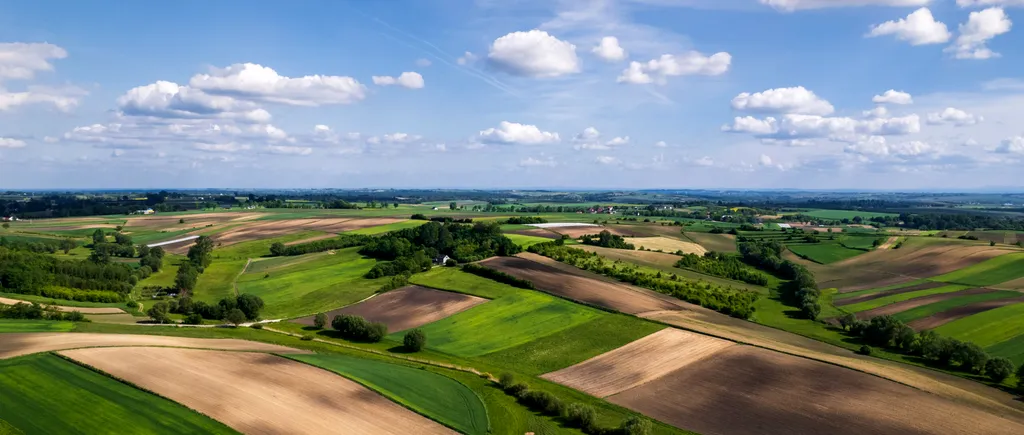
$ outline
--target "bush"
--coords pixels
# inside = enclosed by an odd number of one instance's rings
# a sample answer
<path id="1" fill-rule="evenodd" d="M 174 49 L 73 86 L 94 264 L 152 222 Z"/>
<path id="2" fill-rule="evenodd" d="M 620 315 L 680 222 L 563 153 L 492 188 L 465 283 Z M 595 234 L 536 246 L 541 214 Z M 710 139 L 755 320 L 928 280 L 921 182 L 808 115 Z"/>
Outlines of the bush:
<path id="1" fill-rule="evenodd" d="M 318 329 L 325 329 L 328 319 L 326 313 L 317 313 L 314 319 L 314 326 Z"/>
<path id="2" fill-rule="evenodd" d="M 1014 366 L 1010 360 L 1004 357 L 994 357 L 986 362 L 984 372 L 994 383 L 1000 383 L 1013 374 Z"/>
<path id="3" fill-rule="evenodd" d="M 579 428 L 587 431 L 593 427 L 596 419 L 596 411 L 590 406 L 578 403 L 571 403 L 566 409 L 566 413 L 565 417 L 568 423 L 573 427 Z"/>
<path id="4" fill-rule="evenodd" d="M 387 334 L 387 325 L 379 322 L 369 322 L 365 319 L 359 316 L 349 315 L 337 315 L 332 322 L 332 327 L 339 332 L 342 338 L 353 341 L 378 342 L 382 340 Z"/>
<path id="5" fill-rule="evenodd" d="M 499 384 L 503 391 L 507 391 L 516 383 L 516 379 L 514 375 L 506 372 L 507 373 L 502 373 L 499 377 Z"/>
<path id="6" fill-rule="evenodd" d="M 139 307 L 139 306 L 138 302 L 134 301 L 128 301 L 126 304 L 127 307 L 131 309 L 135 309 Z"/>
<path id="7" fill-rule="evenodd" d="M 538 391 L 533 391 L 525 390 L 519 394 L 519 401 L 529 408 L 553 416 L 561 415 L 563 408 L 562 402 L 556 397 L 548 392 Z"/>
<path id="8" fill-rule="evenodd" d="M 872 350 L 870 346 L 864 345 L 862 345 L 860 349 L 856 352 L 859 354 L 864 355 L 868 355 L 868 356 L 872 354 Z"/>
<path id="9" fill-rule="evenodd" d="M 623 422 L 618 429 L 620 434 L 627 435 L 648 435 L 652 429 L 652 423 L 648 420 L 639 416 L 634 415 L 629 417 L 625 420 Z"/>
<path id="10" fill-rule="evenodd" d="M 509 388 L 505 389 L 505 392 L 510 395 L 518 398 L 520 396 L 526 393 L 529 389 L 526 384 L 521 382 L 513 383 Z"/>
<path id="11" fill-rule="evenodd" d="M 200 325 L 204 322 L 202 316 L 198 313 L 191 313 L 184 317 L 183 323 L 193 325 Z"/>
<path id="12" fill-rule="evenodd" d="M 424 332 L 419 329 L 414 329 L 407 332 L 406 333 L 403 338 L 403 345 L 406 350 L 412 352 L 418 352 L 424 348 L 427 341 L 427 338 Z"/>
<path id="13" fill-rule="evenodd" d="M 246 318 L 245 313 L 241 310 L 237 308 L 232 308 L 226 312 L 225 317 L 225 321 L 232 324 L 236 327 L 245 322 Z"/>
<path id="14" fill-rule="evenodd" d="M 449 259 L 445 261 L 445 267 L 455 267 L 459 264 L 458 263 L 455 259 L 449 258 Z"/>
<path id="15" fill-rule="evenodd" d="M 165 302 L 156 302 L 150 309 L 145 312 L 154 322 L 163 324 L 164 323 L 170 323 L 171 321 L 169 314 L 169 305 Z"/>
<path id="16" fill-rule="evenodd" d="M 314 336 L 309 334 L 305 334 L 300 337 L 300 340 L 307 341 L 312 341 L 314 338 Z"/>
<path id="17" fill-rule="evenodd" d="M 250 326 L 252 329 L 261 330 L 263 329 L 264 325 L 261 323 L 255 323 Z"/>

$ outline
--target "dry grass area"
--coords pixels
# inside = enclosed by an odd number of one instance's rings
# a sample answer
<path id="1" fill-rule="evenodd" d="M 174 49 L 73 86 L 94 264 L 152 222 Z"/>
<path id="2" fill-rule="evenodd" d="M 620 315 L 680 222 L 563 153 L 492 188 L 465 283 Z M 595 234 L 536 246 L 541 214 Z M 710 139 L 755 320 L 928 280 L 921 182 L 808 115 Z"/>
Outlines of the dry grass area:
<path id="1" fill-rule="evenodd" d="M 1006 299 L 1002 299 L 979 302 L 957 307 L 923 318 L 912 321 L 907 325 L 918 331 L 936 328 L 942 325 L 964 317 L 1005 306 L 1020 303 L 1024 303 L 1024 296 Z"/>
<path id="2" fill-rule="evenodd" d="M 891 236 L 884 242 L 877 247 L 876 250 L 885 250 L 889 249 L 894 245 L 895 245 L 900 238 L 899 236 Z"/>
<path id="3" fill-rule="evenodd" d="M 664 237 L 637 237 L 633 238 L 627 238 L 626 241 L 634 245 L 638 249 L 642 247 L 648 250 L 661 251 L 668 253 L 674 253 L 680 251 L 686 254 L 692 254 L 703 255 L 709 251 L 702 246 L 695 243 Z"/>
<path id="4" fill-rule="evenodd" d="M 597 253 L 603 257 L 613 260 L 620 260 L 645 265 L 654 265 L 664 267 L 673 267 L 679 261 L 680 257 L 673 254 L 659 252 L 615 249 L 582 244 L 572 246 L 575 248 Z"/>
<path id="5" fill-rule="evenodd" d="M 708 250 L 717 252 L 726 253 L 738 252 L 735 236 L 730 234 L 718 234 L 691 232 L 687 232 L 685 236 L 704 247 Z"/>
<path id="6" fill-rule="evenodd" d="M 960 405 L 933 395 L 866 374 L 819 362 L 749 346 L 731 346 L 660 378 L 611 397 L 607 400 L 673 425 L 707 435 L 726 434 L 761 434 L 765 433 L 853 435 L 868 434 L 1001 434 L 1022 433 L 1024 425 Z"/>
<path id="7" fill-rule="evenodd" d="M 360 303 L 326 313 L 329 319 L 333 319 L 336 315 L 344 314 L 361 316 L 368 320 L 387 324 L 389 332 L 396 332 L 414 328 L 448 317 L 488 301 L 487 299 L 457 293 L 438 290 L 412 285 L 378 295 Z M 297 322 L 308 325 L 313 325 L 315 316 L 297 319 Z"/>
<path id="8" fill-rule="evenodd" d="M 582 391 L 597 397 L 606 397 L 657 379 L 667 374 L 712 356 L 718 352 L 735 345 L 733 342 L 671 328 L 667 328 L 616 349 L 594 357 L 573 366 L 543 375 L 542 378 Z"/>
<path id="9" fill-rule="evenodd" d="M 0 359 L 8 358 L 36 353 L 79 348 L 133 346 L 155 346 L 244 351 L 257 351 L 283 353 L 304 353 L 304 351 L 282 346 L 252 341 L 233 339 L 210 339 L 147 335 L 84 333 L 9 333 L 2 335 L 0 342 Z"/>
<path id="10" fill-rule="evenodd" d="M 83 314 L 122 314 L 126 312 L 121 309 L 113 307 L 89 308 L 87 307 L 74 307 L 54 305 L 46 305 L 61 311 L 66 312 L 77 311 Z M 0 297 L 0 304 L 13 305 L 20 303 L 30 303 L 30 302 L 2 297 Z"/>
<path id="11" fill-rule="evenodd" d="M 855 313 L 857 318 L 866 320 L 878 316 L 891 315 L 929 304 L 935 303 L 957 297 L 975 295 L 995 292 L 995 290 L 984 288 L 974 288 L 955 292 L 936 294 L 915 298 L 886 305 L 876 308 Z"/>
<path id="12" fill-rule="evenodd" d="M 615 228 L 606 226 L 581 226 L 579 227 L 559 227 L 549 228 L 549 230 L 569 237 L 573 239 L 577 239 L 585 235 L 595 235 L 600 233 L 603 231 L 609 231 L 610 233 L 622 236 L 630 236 L 635 235 L 632 231 L 622 231 L 619 226 Z"/>
<path id="13" fill-rule="evenodd" d="M 60 352 L 65 356 L 182 404 L 246 434 L 313 434 L 336 433 L 365 434 L 450 434 L 454 432 L 391 401 L 352 381 L 322 369 L 269 354 L 184 349 L 135 347 L 123 348 L 82 349 Z"/>
<path id="14" fill-rule="evenodd" d="M 651 311 L 682 309 L 680 305 L 685 303 L 670 297 L 651 291 L 607 280 L 597 275 L 569 266 L 539 255 L 528 253 L 522 253 L 517 257 L 495 257 L 481 262 L 482 265 L 531 281 L 539 289 L 552 294 L 587 304 L 611 309 L 630 314 L 636 314 Z"/>

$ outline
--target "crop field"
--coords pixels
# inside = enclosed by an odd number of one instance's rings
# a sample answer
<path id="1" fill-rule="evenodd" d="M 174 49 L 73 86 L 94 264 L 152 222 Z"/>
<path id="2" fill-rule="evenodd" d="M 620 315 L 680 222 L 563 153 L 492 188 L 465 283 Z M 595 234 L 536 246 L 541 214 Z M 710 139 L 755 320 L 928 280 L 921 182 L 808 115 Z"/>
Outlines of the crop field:
<path id="1" fill-rule="evenodd" d="M 77 307 L 46 304 L 51 308 L 64 312 L 78 311 L 84 314 L 117 314 L 126 312 L 123 309 L 111 306 L 105 307 Z M 13 299 L 0 296 L 0 304 L 13 305 L 20 303 L 33 302 L 20 299 Z M 20 296 L 19 294 L 14 297 Z"/>
<path id="2" fill-rule="evenodd" d="M 986 286 L 998 284 L 1024 277 L 1024 252 L 1003 255 L 950 273 L 931 278 L 931 280 L 945 282 L 977 286 Z"/>
<path id="3" fill-rule="evenodd" d="M 0 333 L 29 332 L 68 332 L 74 329 L 74 323 L 61 321 L 33 320 L 9 319 L 0 319 Z M 8 339 L 6 336 L 4 340 Z"/>
<path id="4" fill-rule="evenodd" d="M 232 434 L 237 432 L 220 423 L 169 400 L 140 390 L 50 354 L 41 354 L 0 361 L 0 418 L 27 434 L 74 434 L 113 430 L 120 432 L 130 429 L 133 434 L 203 433 Z"/>
<path id="5" fill-rule="evenodd" d="M 1017 303 L 979 313 L 950 322 L 938 327 L 934 330 L 942 335 L 973 342 L 984 348 L 996 347 L 1005 342 L 1013 342 L 1014 346 L 1000 346 L 1000 355 L 1009 357 L 1019 363 L 1024 362 L 1024 340 L 1019 338 L 1024 335 L 1024 303 Z"/>
<path id="6" fill-rule="evenodd" d="M 518 372 L 530 375 L 537 375 L 558 370 L 620 347 L 666 328 L 663 325 L 620 314 L 610 314 L 601 316 L 581 324 L 529 342 L 521 345 L 481 356 L 480 359 L 502 367 L 512 367 Z"/>
<path id="7" fill-rule="evenodd" d="M 838 294 L 833 297 L 833 303 L 838 306 L 849 305 L 886 297 L 893 295 L 941 287 L 948 284 L 944 283 L 921 280 L 916 282 L 906 283 L 874 289 L 870 289 L 847 293 Z"/>
<path id="8" fill-rule="evenodd" d="M 1023 293 L 1011 291 L 992 291 L 985 293 L 951 297 L 941 301 L 921 306 L 897 313 L 894 317 L 908 324 L 916 329 L 931 329 L 961 317 L 966 317 L 966 314 L 960 314 L 958 308 L 968 308 L 980 303 L 1023 297 Z M 942 313 L 942 323 L 936 324 L 936 319 L 930 317 Z M 924 321 L 914 323 L 920 320 Z"/>
<path id="9" fill-rule="evenodd" d="M 838 243 L 786 243 L 786 247 L 796 255 L 821 264 L 830 264 L 853 258 L 866 252 L 860 250 L 847 248 Z"/>
<path id="10" fill-rule="evenodd" d="M 660 251 L 671 253 L 681 251 L 686 254 L 691 254 L 702 255 L 708 251 L 700 244 L 664 237 L 635 237 L 626 239 L 627 242 L 633 244 L 638 249 L 643 248 L 647 250 Z"/>
<path id="11" fill-rule="evenodd" d="M 549 242 L 553 239 L 549 238 L 527 235 L 509 233 L 504 235 L 518 245 L 525 249 L 526 248 L 535 244 Z"/>
<path id="12" fill-rule="evenodd" d="M 869 219 L 875 217 L 881 217 L 898 216 L 898 214 L 890 213 L 871 212 L 863 211 L 839 210 L 815 209 L 796 212 L 785 212 L 783 216 L 798 214 L 823 219 L 831 219 L 835 220 L 848 219 L 852 219 L 858 216 L 864 219 Z"/>
<path id="13" fill-rule="evenodd" d="M 233 351 L 259 351 L 285 353 L 302 352 L 288 347 L 253 341 L 230 339 L 189 338 L 170 336 L 123 334 L 81 333 L 70 334 L 57 332 L 51 333 L 39 332 L 15 333 L 4 335 L 0 345 L 0 359 L 11 358 L 36 353 L 79 348 L 109 346 L 167 346 L 187 348 L 219 349 Z"/>
<path id="14" fill-rule="evenodd" d="M 767 294 L 768 290 L 764 287 L 704 274 L 688 269 L 674 268 L 675 263 L 679 261 L 680 257 L 672 254 L 649 251 L 633 251 L 600 247 L 589 245 L 579 245 L 578 248 L 587 251 L 596 253 L 605 258 L 612 261 L 620 261 L 637 265 L 643 271 L 655 273 L 659 271 L 663 273 L 674 274 L 684 278 L 707 281 L 722 286 L 740 288 L 759 293 Z"/>
<path id="15" fill-rule="evenodd" d="M 884 297 L 869 300 L 843 306 L 843 309 L 850 312 L 856 312 L 865 311 L 895 303 L 920 298 L 926 296 L 947 293 L 958 292 L 969 288 L 968 286 L 956 285 L 946 285 L 943 286 L 888 295 Z"/>
<path id="16" fill-rule="evenodd" d="M 363 278 L 364 274 L 372 268 L 376 261 L 362 256 L 357 252 L 359 248 L 355 247 L 336 251 L 333 255 L 317 255 L 316 259 L 283 267 L 272 272 L 243 273 L 237 280 L 238 292 L 253 294 L 262 298 L 266 305 L 262 316 L 269 319 L 297 317 L 329 310 L 356 302 L 373 294 L 380 286 L 384 278 L 372 280 Z"/>
<path id="17" fill-rule="evenodd" d="M 464 385 L 450 378 L 428 371 L 410 367 L 334 354 L 310 354 L 306 355 L 293 355 L 289 358 L 332 371 L 355 381 L 389 398 L 450 427 L 471 435 L 482 435 L 488 432 L 489 424 L 486 409 L 478 396 Z"/>
<path id="18" fill-rule="evenodd" d="M 737 251 L 735 236 L 730 234 L 716 234 L 696 232 L 688 232 L 683 234 L 688 238 L 701 245 L 709 251 L 724 253 L 732 253 Z"/>
<path id="19" fill-rule="evenodd" d="M 346 233 L 351 234 L 376 235 L 408 228 L 414 228 L 424 224 L 428 221 L 416 220 L 407 220 L 403 221 L 387 224 L 362 228 L 350 231 L 346 231 Z"/>
<path id="20" fill-rule="evenodd" d="M 428 337 L 428 348 L 458 356 L 474 357 L 520 345 L 594 319 L 605 314 L 597 310 L 568 302 L 539 292 L 529 291 L 520 291 L 513 294 L 499 298 L 455 315 L 420 327 Z M 393 340 L 401 342 L 401 333 L 388 336 Z"/>
<path id="21" fill-rule="evenodd" d="M 377 295 L 365 301 L 326 313 L 329 320 L 340 314 L 357 315 L 370 321 L 386 323 L 389 332 L 397 332 L 418 327 L 456 314 L 488 301 L 487 299 L 451 292 L 412 285 Z M 314 325 L 314 315 L 296 320 L 299 324 Z"/>
<path id="22" fill-rule="evenodd" d="M 457 292 L 489 299 L 495 299 L 524 291 L 496 281 L 468 273 L 456 268 L 434 268 L 428 272 L 412 275 L 410 282 L 420 285 L 433 288 Z"/>
<path id="23" fill-rule="evenodd" d="M 400 406 L 356 383 L 334 373 L 274 355 L 254 353 L 168 348 L 129 347 L 125 348 L 98 348 L 63 351 L 62 355 L 154 392 L 205 414 L 243 433 L 331 433 L 342 428 L 351 433 L 409 434 L 448 434 L 453 432 L 441 425 Z"/>

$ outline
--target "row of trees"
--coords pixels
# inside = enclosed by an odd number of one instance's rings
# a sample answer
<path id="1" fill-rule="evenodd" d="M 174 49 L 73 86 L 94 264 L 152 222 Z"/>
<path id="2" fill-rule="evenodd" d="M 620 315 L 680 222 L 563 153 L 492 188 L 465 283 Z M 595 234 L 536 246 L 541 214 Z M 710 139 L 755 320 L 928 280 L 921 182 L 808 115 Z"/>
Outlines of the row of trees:
<path id="1" fill-rule="evenodd" d="M 779 289 L 781 298 L 784 303 L 799 308 L 804 317 L 812 320 L 817 318 L 821 311 L 820 299 L 820 292 L 813 273 L 805 267 L 789 260 L 783 260 L 781 256 L 785 248 L 779 241 L 740 237 L 738 241 L 738 247 L 743 261 L 773 273 L 789 282 L 783 284 Z"/>
<path id="2" fill-rule="evenodd" d="M 175 278 L 174 284 L 179 293 L 184 295 L 189 294 L 193 291 L 198 281 L 199 277 L 212 262 L 212 253 L 214 246 L 212 239 L 206 236 L 200 236 L 187 252 L 187 260 L 181 263 Z"/>
<path id="3" fill-rule="evenodd" d="M 701 280 L 694 281 L 681 278 L 674 274 L 666 276 L 660 272 L 654 273 L 643 272 L 635 265 L 618 261 L 610 262 L 594 253 L 558 244 L 557 241 L 532 245 L 527 250 L 576 267 L 620 280 L 637 286 L 646 288 L 735 317 L 746 319 L 751 317 L 755 310 L 754 304 L 760 296 L 756 293 L 730 287 L 723 287 Z"/>
<path id="4" fill-rule="evenodd" d="M 764 286 L 768 284 L 768 278 L 762 273 L 752 270 L 737 257 L 712 251 L 700 256 L 693 254 L 683 254 L 680 260 L 676 262 L 675 267 L 691 269 L 705 274 L 732 279 L 752 284 Z"/>
<path id="5" fill-rule="evenodd" d="M 537 224 L 547 223 L 548 221 L 542 217 L 536 216 L 515 216 L 511 217 L 504 221 L 505 224 L 514 225 Z"/>
<path id="6" fill-rule="evenodd" d="M 335 316 L 331 324 L 332 328 L 336 330 L 343 339 L 353 341 L 373 343 L 380 342 L 388 333 L 388 329 L 387 325 L 381 322 L 371 322 L 362 317 L 353 315 L 343 315 Z"/>
<path id="7" fill-rule="evenodd" d="M 647 435 L 653 430 L 651 421 L 636 415 L 628 417 L 617 427 L 603 427 L 598 425 L 596 409 L 588 405 L 576 402 L 567 404 L 556 396 L 546 391 L 533 390 L 526 383 L 520 382 L 512 373 L 502 373 L 499 378 L 498 382 L 501 389 L 507 394 L 516 398 L 519 403 L 534 411 L 550 416 L 562 419 L 569 427 L 578 428 L 585 434 L 594 435 Z"/>
<path id="8" fill-rule="evenodd" d="M 77 311 L 64 312 L 51 307 L 44 306 L 36 303 L 18 303 L 13 305 L 8 305 L 0 304 L 0 318 L 5 319 L 20 319 L 41 320 L 64 321 L 89 322 L 81 312 Z"/>
<path id="9" fill-rule="evenodd" d="M 509 274 L 474 263 L 467 263 L 462 268 L 463 271 L 487 278 L 519 288 L 528 289 L 535 289 L 534 285 L 531 281 L 519 278 Z"/>
<path id="10" fill-rule="evenodd" d="M 609 248 L 622 249 L 626 249 L 630 250 L 635 249 L 634 245 L 629 243 L 621 236 L 613 234 L 606 230 L 602 230 L 598 235 L 585 235 L 581 237 L 581 242 L 584 244 Z"/>
<path id="11" fill-rule="evenodd" d="M 0 247 L 0 288 L 7 292 L 55 297 L 72 300 L 102 302 L 120 302 L 132 289 L 138 278 L 135 271 L 125 264 L 99 264 L 87 261 L 58 259 L 50 255 Z"/>
<path id="12" fill-rule="evenodd" d="M 59 251 L 62 251 L 66 254 L 79 245 L 72 238 L 62 238 L 58 240 L 43 239 L 27 240 L 12 240 L 6 237 L 0 236 L 0 247 L 17 250 L 30 251 L 30 252 L 54 254 Z"/>
<path id="13" fill-rule="evenodd" d="M 272 256 L 294 256 L 318 252 L 323 252 L 357 246 L 365 244 L 370 240 L 371 236 L 363 235 L 355 235 L 343 234 L 336 238 L 320 240 L 287 246 L 280 242 L 273 243 L 270 248 L 270 252 Z"/>
<path id="14" fill-rule="evenodd" d="M 182 296 L 174 300 L 157 302 L 146 312 L 156 323 L 171 323 L 170 313 L 184 315 L 184 324 L 202 324 L 204 319 L 209 320 L 223 320 L 236 325 L 243 323 L 247 320 L 252 321 L 259 320 L 261 312 L 265 305 L 263 300 L 257 296 L 249 294 L 243 294 L 233 298 L 224 298 L 215 304 L 208 304 L 202 301 L 193 301 L 190 296 Z"/>

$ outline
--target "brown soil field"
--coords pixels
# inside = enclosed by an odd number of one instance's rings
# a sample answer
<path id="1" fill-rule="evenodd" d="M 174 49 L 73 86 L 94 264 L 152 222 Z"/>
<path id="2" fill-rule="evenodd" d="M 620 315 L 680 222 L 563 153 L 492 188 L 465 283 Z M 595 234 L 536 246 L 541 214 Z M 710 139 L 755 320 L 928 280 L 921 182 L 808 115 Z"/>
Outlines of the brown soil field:
<path id="1" fill-rule="evenodd" d="M 933 303 L 944 301 L 954 297 L 990 293 L 996 290 L 984 288 L 974 288 L 954 292 L 930 295 L 894 303 L 880 307 L 856 313 L 857 319 L 869 319 L 877 316 L 890 315 Z"/>
<path id="2" fill-rule="evenodd" d="M 302 351 L 282 346 L 246 340 L 189 338 L 168 336 L 88 333 L 9 333 L 1 335 L 4 339 L 0 341 L 0 359 L 42 352 L 91 347 L 154 346 L 177 347 L 239 351 L 257 351 L 283 353 L 304 353 Z"/>
<path id="3" fill-rule="evenodd" d="M 243 242 L 271 238 L 306 231 L 322 231 L 328 233 L 338 233 L 404 221 L 408 219 L 388 218 L 330 218 L 326 219 L 301 219 L 262 221 L 246 223 L 217 234 L 213 236 L 214 241 L 222 245 L 229 245 Z"/>
<path id="4" fill-rule="evenodd" d="M 583 226 L 579 227 L 563 227 L 549 228 L 548 230 L 555 232 L 559 234 L 566 235 L 573 239 L 577 239 L 585 235 L 596 235 L 603 231 L 609 231 L 610 233 L 622 236 L 628 236 L 635 235 L 635 233 L 631 231 L 624 231 L 620 229 L 609 226 Z M 623 226 L 617 226 L 620 228 Z"/>
<path id="5" fill-rule="evenodd" d="M 726 234 L 720 234 L 700 233 L 688 232 L 684 235 L 710 251 L 726 253 L 738 252 L 734 235 Z"/>
<path id="6" fill-rule="evenodd" d="M 912 321 L 907 325 L 918 331 L 936 328 L 946 323 L 975 314 L 1008 305 L 1020 303 L 1024 303 L 1024 296 L 1005 299 L 987 301 L 956 307 L 952 309 L 935 314 L 931 316 Z"/>
<path id="7" fill-rule="evenodd" d="M 1017 279 L 991 286 L 990 287 L 998 289 L 1015 290 L 1024 290 L 1024 278 L 1019 278 Z"/>
<path id="8" fill-rule="evenodd" d="M 546 229 L 536 228 L 538 229 L 529 229 L 509 231 L 510 234 L 515 234 L 529 236 L 546 238 L 553 239 L 558 239 L 561 237 L 560 234 L 550 231 Z"/>
<path id="9" fill-rule="evenodd" d="M 632 244 L 638 249 L 642 247 L 647 250 L 662 251 L 668 253 L 674 253 L 678 251 L 688 254 L 693 254 L 702 255 L 708 251 L 702 246 L 695 243 L 664 237 L 634 237 L 625 239 L 627 242 Z"/>
<path id="10" fill-rule="evenodd" d="M 522 253 L 517 257 L 496 257 L 480 262 L 483 265 L 533 282 L 539 290 L 580 302 L 614 310 L 629 314 L 636 314 L 649 311 L 668 310 L 679 310 L 683 302 L 655 292 L 605 280 L 587 272 L 535 254 Z"/>
<path id="11" fill-rule="evenodd" d="M 179 221 L 183 219 L 187 222 L 183 225 L 187 228 L 198 226 L 198 222 L 202 222 L 204 226 L 211 223 L 218 224 L 240 219 L 253 219 L 265 216 L 263 213 L 240 213 L 226 212 L 224 213 L 204 213 L 184 215 L 167 215 L 157 214 L 142 216 L 128 217 L 125 227 L 162 228 L 167 228 L 180 226 Z"/>
<path id="12" fill-rule="evenodd" d="M 84 224 L 82 225 L 54 226 L 55 227 L 34 227 L 22 230 L 25 231 L 40 232 L 57 231 L 63 231 L 83 229 L 95 229 L 99 228 L 108 229 L 115 229 L 117 225 L 111 224 Z"/>
<path id="13" fill-rule="evenodd" d="M 582 391 L 597 397 L 606 397 L 652 381 L 686 366 L 711 357 L 718 352 L 735 345 L 733 342 L 672 328 L 667 328 L 621 347 L 594 357 L 570 367 L 542 375 L 542 378 Z"/>
<path id="14" fill-rule="evenodd" d="M 77 311 L 83 314 L 122 314 L 126 312 L 119 308 L 110 307 L 98 308 L 76 307 L 42 304 L 61 311 L 66 312 Z M 14 305 L 18 303 L 30 303 L 30 302 L 2 297 L 0 297 L 0 304 L 10 305 Z"/>
<path id="15" fill-rule="evenodd" d="M 367 434 L 450 434 L 454 432 L 405 408 L 350 380 L 325 370 L 270 354 L 184 349 L 135 347 L 124 348 L 81 349 L 59 352 L 64 356 L 182 404 L 246 434 L 313 434 L 336 433 Z"/>
<path id="16" fill-rule="evenodd" d="M 675 426 L 708 435 L 727 434 L 830 434 L 834 435 L 891 434 L 999 434 L 1023 433 L 1024 425 L 959 405 L 948 400 L 873 376 L 828 364 L 749 346 L 732 346 L 708 358 L 693 363 L 658 379 L 608 398 L 611 402 L 639 412 Z"/>
<path id="17" fill-rule="evenodd" d="M 572 247 L 595 253 L 611 260 L 616 260 L 636 262 L 639 264 L 646 264 L 655 265 L 663 267 L 674 267 L 675 263 L 679 261 L 680 257 L 673 254 L 659 252 L 616 249 L 580 244 Z"/>
<path id="18" fill-rule="evenodd" d="M 838 306 L 842 306 L 876 299 L 892 295 L 910 292 L 919 290 L 923 290 L 950 285 L 947 283 L 933 282 L 928 282 L 890 290 L 880 291 L 879 292 L 841 299 L 834 299 L 833 305 Z"/>
<path id="19" fill-rule="evenodd" d="M 611 233 L 621 235 L 625 237 L 642 237 L 659 235 L 655 229 L 661 226 L 660 225 L 648 224 L 609 224 L 606 227 Z"/>
<path id="20" fill-rule="evenodd" d="M 360 303 L 326 313 L 329 320 L 340 314 L 358 315 L 368 320 L 387 324 L 389 332 L 396 332 L 414 328 L 445 318 L 488 301 L 482 298 L 413 285 L 380 294 Z M 297 322 L 308 325 L 314 325 L 315 315 L 298 319 Z"/>

